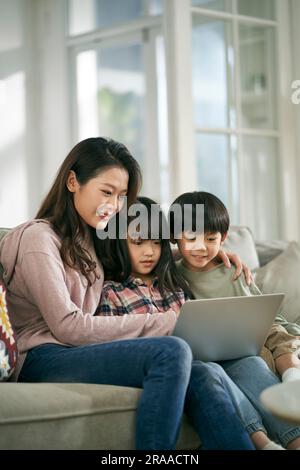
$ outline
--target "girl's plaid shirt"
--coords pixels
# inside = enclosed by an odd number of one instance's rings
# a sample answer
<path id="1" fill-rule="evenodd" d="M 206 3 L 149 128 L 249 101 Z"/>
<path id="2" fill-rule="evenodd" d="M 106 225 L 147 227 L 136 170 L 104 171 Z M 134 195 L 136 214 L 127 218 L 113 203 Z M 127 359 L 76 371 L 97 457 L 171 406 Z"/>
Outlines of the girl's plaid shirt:
<path id="1" fill-rule="evenodd" d="M 181 307 L 187 298 L 183 290 L 179 289 L 175 293 L 167 290 L 163 298 L 158 288 L 158 281 L 156 277 L 149 287 L 139 278 L 130 277 L 123 283 L 112 281 L 105 281 L 103 288 L 100 303 L 95 315 L 116 315 L 133 314 L 162 313 L 171 309 L 178 314 Z"/>

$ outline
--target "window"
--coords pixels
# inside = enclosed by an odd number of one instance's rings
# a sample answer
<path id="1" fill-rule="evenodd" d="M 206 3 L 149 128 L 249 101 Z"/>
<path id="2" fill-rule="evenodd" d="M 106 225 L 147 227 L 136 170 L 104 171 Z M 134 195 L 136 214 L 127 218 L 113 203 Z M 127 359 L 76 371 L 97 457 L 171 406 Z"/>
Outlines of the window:
<path id="1" fill-rule="evenodd" d="M 141 165 L 143 174 L 143 193 L 163 203 L 168 200 L 168 160 L 166 140 L 166 80 L 164 64 L 164 42 L 160 24 L 160 17 L 154 17 L 162 12 L 162 0 L 132 0 L 118 3 L 117 9 L 114 0 L 109 2 L 100 0 L 83 2 L 72 0 L 69 3 L 69 34 L 68 42 L 71 60 L 72 74 L 75 78 L 72 101 L 74 105 L 73 122 L 74 141 L 97 135 L 101 135 L 111 137 L 125 144 Z"/>
<path id="2" fill-rule="evenodd" d="M 198 6 L 202 8 L 210 9 L 211 10 L 228 11 L 232 11 L 232 4 L 231 0 L 192 0 L 192 5 L 194 6 Z"/>
<path id="3" fill-rule="evenodd" d="M 231 215 L 232 223 L 250 225 L 257 238 L 280 237 L 280 226 L 279 153 L 278 111 L 276 98 L 278 95 L 276 42 L 278 34 L 278 25 L 275 19 L 275 2 L 271 0 L 246 1 L 242 0 L 215 1 L 191 0 L 192 25 L 193 94 L 198 186 L 202 190 L 211 191 L 221 198 L 228 207 Z"/>
<path id="4" fill-rule="evenodd" d="M 109 28 L 135 20 L 147 15 L 156 15 L 162 13 L 162 0 L 128 0 L 124 1 L 116 0 L 68 0 L 68 29 L 69 35 L 76 35 L 100 29 Z"/>
<path id="5" fill-rule="evenodd" d="M 275 49 L 276 31 L 273 27 L 267 26 L 260 26 L 248 24 L 240 24 L 239 29 L 240 78 L 241 94 L 241 124 L 243 128 L 263 129 L 273 129 L 277 128 L 276 91 L 277 91 L 276 76 L 276 53 Z"/>
<path id="6" fill-rule="evenodd" d="M 276 1 L 272 0 L 238 0 L 238 13 L 241 15 L 251 16 L 252 17 L 273 20 L 275 20 L 275 11 Z"/>
<path id="7" fill-rule="evenodd" d="M 282 55 L 282 36 L 288 46 L 287 31 L 283 32 L 282 16 L 286 16 L 286 27 L 289 10 L 287 0 L 147 0 L 124 0 L 115 8 L 116 0 L 105 1 L 95 0 L 69 0 L 67 45 L 70 53 L 71 77 L 75 77 L 72 89 L 73 142 L 94 135 L 107 135 L 124 142 L 141 164 L 144 179 L 142 192 L 167 205 L 181 192 L 197 189 L 213 192 L 222 199 L 229 209 L 232 223 L 250 225 L 256 238 L 277 238 L 287 234 L 282 222 L 288 219 L 283 210 L 289 208 L 296 189 L 287 187 L 295 165 L 291 153 L 293 142 L 286 146 L 287 134 L 283 128 L 283 114 L 278 98 L 282 99 L 282 84 L 287 94 L 289 72 L 279 67 L 279 59 Z M 287 148 L 288 158 L 282 155 L 282 148 Z M 289 172 L 283 177 L 283 168 Z"/>
<path id="8" fill-rule="evenodd" d="M 90 136 L 94 133 L 95 135 L 112 136 L 121 142 L 125 142 L 141 164 L 144 156 L 145 130 L 144 112 L 145 108 L 145 74 L 143 60 L 143 47 L 142 42 L 134 41 L 132 43 L 110 47 L 100 46 L 96 49 L 85 51 L 78 54 L 76 66 L 77 70 L 78 135 L 80 140 Z"/>
<path id="9" fill-rule="evenodd" d="M 28 97 L 26 93 L 26 84 L 28 80 L 26 66 L 26 34 L 24 22 L 24 7 L 20 1 L 15 0 L 1 5 L 0 26 L 0 51 L 1 55 L 0 70 L 0 101 L 1 123 L 0 146 L 0 210 L 2 226 L 11 227 L 24 221 L 28 217 L 31 189 L 25 176 L 29 171 L 29 165 L 26 153 L 26 145 L 28 145 L 28 133 L 26 136 L 26 127 L 28 116 Z M 33 187 L 36 180 L 30 180 Z"/>

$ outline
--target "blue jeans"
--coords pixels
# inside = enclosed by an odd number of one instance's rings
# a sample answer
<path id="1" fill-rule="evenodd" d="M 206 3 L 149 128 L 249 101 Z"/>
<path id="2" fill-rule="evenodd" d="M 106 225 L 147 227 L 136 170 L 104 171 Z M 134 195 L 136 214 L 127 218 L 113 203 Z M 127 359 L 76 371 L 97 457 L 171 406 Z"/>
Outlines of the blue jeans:
<path id="1" fill-rule="evenodd" d="M 250 434 L 255 431 L 262 430 L 268 434 L 271 438 L 286 447 L 289 442 L 300 436 L 300 428 L 276 419 L 268 412 L 264 408 L 260 403 L 259 397 L 262 391 L 270 386 L 280 383 L 278 378 L 269 368 L 262 358 L 255 356 L 251 356 L 243 359 L 220 362 L 220 366 L 225 370 L 227 374 L 248 399 L 248 404 L 244 398 L 241 402 L 240 392 L 236 395 L 236 390 L 231 387 L 232 397 L 240 411 L 241 416 L 246 428 Z"/>
<path id="2" fill-rule="evenodd" d="M 19 377 L 20 382 L 62 382 L 106 384 L 142 388 L 143 390 L 137 411 L 136 434 L 136 448 L 146 450 L 171 450 L 175 448 L 184 408 L 198 433 L 204 449 L 253 450 L 254 448 L 227 389 L 221 380 L 213 380 L 201 363 L 193 362 L 191 350 L 187 343 L 176 337 L 156 337 L 154 338 L 141 338 L 80 346 L 69 347 L 53 344 L 46 344 L 33 348 L 28 352 Z M 227 374 L 223 371 L 224 381 Z"/>

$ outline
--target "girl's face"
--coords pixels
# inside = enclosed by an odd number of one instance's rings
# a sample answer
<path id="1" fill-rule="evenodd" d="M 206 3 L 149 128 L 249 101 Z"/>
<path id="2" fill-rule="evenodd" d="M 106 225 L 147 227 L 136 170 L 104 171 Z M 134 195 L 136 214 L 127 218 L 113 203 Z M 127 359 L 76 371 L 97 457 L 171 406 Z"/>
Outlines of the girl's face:
<path id="1" fill-rule="evenodd" d="M 184 265 L 192 271 L 206 271 L 215 266 L 215 259 L 221 247 L 221 243 L 226 239 L 226 235 L 222 236 L 220 232 L 213 233 L 197 234 L 190 232 L 183 232 L 181 239 L 176 240 L 178 245 L 179 251 L 182 256 Z"/>
<path id="2" fill-rule="evenodd" d="M 125 197 L 127 194 L 129 177 L 125 169 L 118 167 L 110 167 L 102 171 L 95 177 L 91 179 L 84 185 L 80 185 L 77 180 L 76 175 L 72 170 L 70 173 L 67 182 L 67 186 L 70 192 L 74 193 L 74 205 L 77 212 L 84 221 L 89 226 L 103 230 L 106 226 L 109 220 L 116 212 L 120 211 L 124 203 Z"/>
<path id="3" fill-rule="evenodd" d="M 133 239 L 128 235 L 127 239 L 127 243 L 132 269 L 132 274 L 137 277 L 141 277 L 149 275 L 154 269 L 158 263 L 161 255 L 161 244 L 160 240 L 153 240 Z"/>

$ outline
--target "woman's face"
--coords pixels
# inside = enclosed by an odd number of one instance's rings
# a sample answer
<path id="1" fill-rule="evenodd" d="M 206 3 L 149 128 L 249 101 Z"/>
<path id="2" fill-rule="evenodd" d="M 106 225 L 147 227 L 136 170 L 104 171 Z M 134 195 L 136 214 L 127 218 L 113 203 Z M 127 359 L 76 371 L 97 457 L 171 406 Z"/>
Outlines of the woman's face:
<path id="1" fill-rule="evenodd" d="M 70 192 L 74 193 L 74 205 L 77 212 L 84 221 L 89 226 L 103 230 L 106 226 L 109 220 L 116 212 L 120 211 L 124 203 L 125 197 L 127 194 L 129 177 L 127 172 L 124 168 L 116 167 L 110 167 L 100 172 L 97 176 L 91 179 L 85 185 L 80 185 L 77 180 L 75 173 L 71 170 L 67 182 L 67 186 Z"/>

